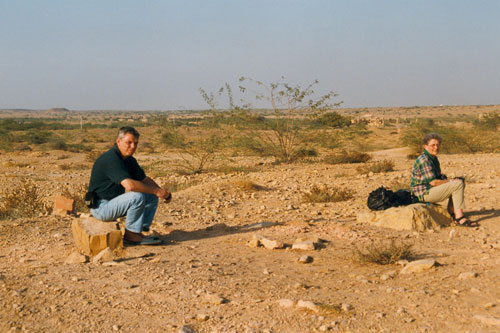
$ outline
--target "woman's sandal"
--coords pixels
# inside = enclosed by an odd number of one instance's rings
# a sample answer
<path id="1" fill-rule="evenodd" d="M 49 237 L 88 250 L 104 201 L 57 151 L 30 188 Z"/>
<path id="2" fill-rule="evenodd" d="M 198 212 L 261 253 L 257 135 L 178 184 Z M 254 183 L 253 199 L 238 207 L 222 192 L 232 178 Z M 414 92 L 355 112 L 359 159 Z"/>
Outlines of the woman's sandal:
<path id="1" fill-rule="evenodd" d="M 467 217 L 463 216 L 456 218 L 454 216 L 453 221 L 456 226 L 469 227 L 478 227 L 479 225 L 478 223 L 474 221 L 470 221 Z M 462 221 L 464 222 L 461 222 Z"/>

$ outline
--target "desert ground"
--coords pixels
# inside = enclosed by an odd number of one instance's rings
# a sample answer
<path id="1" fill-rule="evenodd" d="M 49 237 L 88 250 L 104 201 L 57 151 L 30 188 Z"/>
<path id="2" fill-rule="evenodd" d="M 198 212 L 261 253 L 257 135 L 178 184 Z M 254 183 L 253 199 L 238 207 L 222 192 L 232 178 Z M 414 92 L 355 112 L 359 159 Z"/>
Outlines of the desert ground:
<path id="1" fill-rule="evenodd" d="M 156 129 L 141 129 L 141 143 L 150 140 L 146 150 L 139 148 L 135 158 L 159 184 L 175 184 L 172 203 L 160 205 L 151 230 L 165 241 L 161 246 L 127 246 L 109 263 L 66 263 L 75 250 L 70 223 L 88 211 L 81 209 L 66 216 L 53 215 L 48 209 L 30 217 L 6 217 L 0 221 L 0 330 L 28 332 L 237 332 L 491 332 L 500 330 L 500 152 L 440 154 L 441 168 L 448 176 L 465 176 L 467 183 L 465 192 L 468 217 L 481 225 L 472 229 L 450 225 L 439 230 L 422 232 L 387 229 L 358 222 L 357 213 L 367 210 L 366 201 L 369 193 L 381 185 L 396 187 L 409 183 L 413 159 L 408 158 L 408 149 L 399 143 L 399 129 L 372 129 L 369 146 L 379 143 L 381 149 L 369 150 L 373 162 L 391 159 L 395 170 L 381 173 L 359 173 L 357 164 L 326 164 L 319 159 L 275 164 L 270 156 L 231 155 L 231 163 L 241 166 L 233 172 L 209 170 L 194 175 L 175 172 L 180 153 L 157 148 L 152 138 Z M 2 199 L 25 178 L 39 187 L 48 205 L 61 193 L 80 193 L 88 183 L 92 162 L 91 153 L 35 148 L 0 152 Z M 355 252 L 373 243 L 385 244 L 393 240 L 413 246 L 414 259 L 435 259 L 436 265 L 422 272 L 400 275 L 405 261 L 384 265 L 360 261 Z M 353 191 L 353 198 L 345 201 L 318 203 L 304 202 L 304 195 L 314 187 L 326 185 Z M 76 131 L 74 137 L 92 137 L 101 152 L 112 143 L 116 130 L 93 129 L 83 133 Z M 419 116 L 474 115 L 476 107 L 418 109 Z M 285 244 L 283 249 L 269 249 L 253 244 L 256 235 Z M 370 110 L 371 116 L 392 114 L 396 118 L 407 114 L 408 109 Z M 299 250 L 290 248 L 297 240 L 316 240 L 315 250 Z M 14 117 L 15 111 L 5 112 L 3 118 Z M 485 107 L 484 112 L 491 112 L 496 107 Z M 305 264 L 298 259 L 309 256 Z M 41 117 L 52 113 L 40 112 Z"/>

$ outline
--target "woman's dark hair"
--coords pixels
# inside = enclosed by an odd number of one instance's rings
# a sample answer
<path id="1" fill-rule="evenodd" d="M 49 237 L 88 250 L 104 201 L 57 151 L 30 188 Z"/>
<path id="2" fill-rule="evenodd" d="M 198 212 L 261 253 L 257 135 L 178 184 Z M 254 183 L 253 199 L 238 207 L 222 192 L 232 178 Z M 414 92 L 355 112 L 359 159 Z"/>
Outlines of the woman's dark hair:
<path id="1" fill-rule="evenodd" d="M 132 134 L 135 138 L 139 139 L 140 134 L 139 133 L 134 127 L 129 126 L 125 126 L 120 128 L 118 133 L 117 137 L 121 139 L 122 138 L 127 134 Z"/>
<path id="2" fill-rule="evenodd" d="M 423 139 L 423 144 L 426 145 L 428 144 L 428 142 L 434 139 L 438 141 L 441 145 L 442 139 L 442 138 L 439 134 L 435 133 L 428 133 L 430 134 L 426 134 Z"/>

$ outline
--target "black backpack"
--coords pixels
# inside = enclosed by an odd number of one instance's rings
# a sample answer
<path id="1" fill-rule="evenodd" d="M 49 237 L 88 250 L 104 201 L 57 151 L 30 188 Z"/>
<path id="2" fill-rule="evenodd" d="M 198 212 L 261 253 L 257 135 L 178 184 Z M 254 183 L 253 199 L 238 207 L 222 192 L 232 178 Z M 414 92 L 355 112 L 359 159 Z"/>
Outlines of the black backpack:
<path id="1" fill-rule="evenodd" d="M 367 202 L 368 208 L 372 210 L 384 210 L 391 207 L 395 207 L 408 205 L 414 203 L 416 201 L 412 193 L 408 190 L 401 189 L 395 192 L 382 186 L 381 186 L 369 194 Z"/>

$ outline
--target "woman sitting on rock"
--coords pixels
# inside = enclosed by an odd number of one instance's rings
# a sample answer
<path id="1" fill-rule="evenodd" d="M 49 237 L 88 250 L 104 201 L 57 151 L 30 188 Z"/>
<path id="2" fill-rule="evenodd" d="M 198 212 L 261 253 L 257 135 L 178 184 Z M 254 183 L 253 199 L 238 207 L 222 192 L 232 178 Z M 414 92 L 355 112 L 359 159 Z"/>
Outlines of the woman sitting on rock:
<path id="1" fill-rule="evenodd" d="M 463 178 L 448 179 L 441 171 L 439 162 L 437 156 L 439 152 L 442 140 L 441 136 L 435 133 L 426 134 L 423 140 L 424 151 L 417 159 L 413 166 L 411 182 L 411 192 L 422 202 L 427 202 L 434 203 L 443 201 L 449 198 L 448 205 L 448 211 L 452 217 L 455 224 L 461 226 L 474 227 L 478 225 L 477 222 L 471 222 L 464 214 L 463 209 L 465 208 L 464 199 L 464 182 Z"/>

